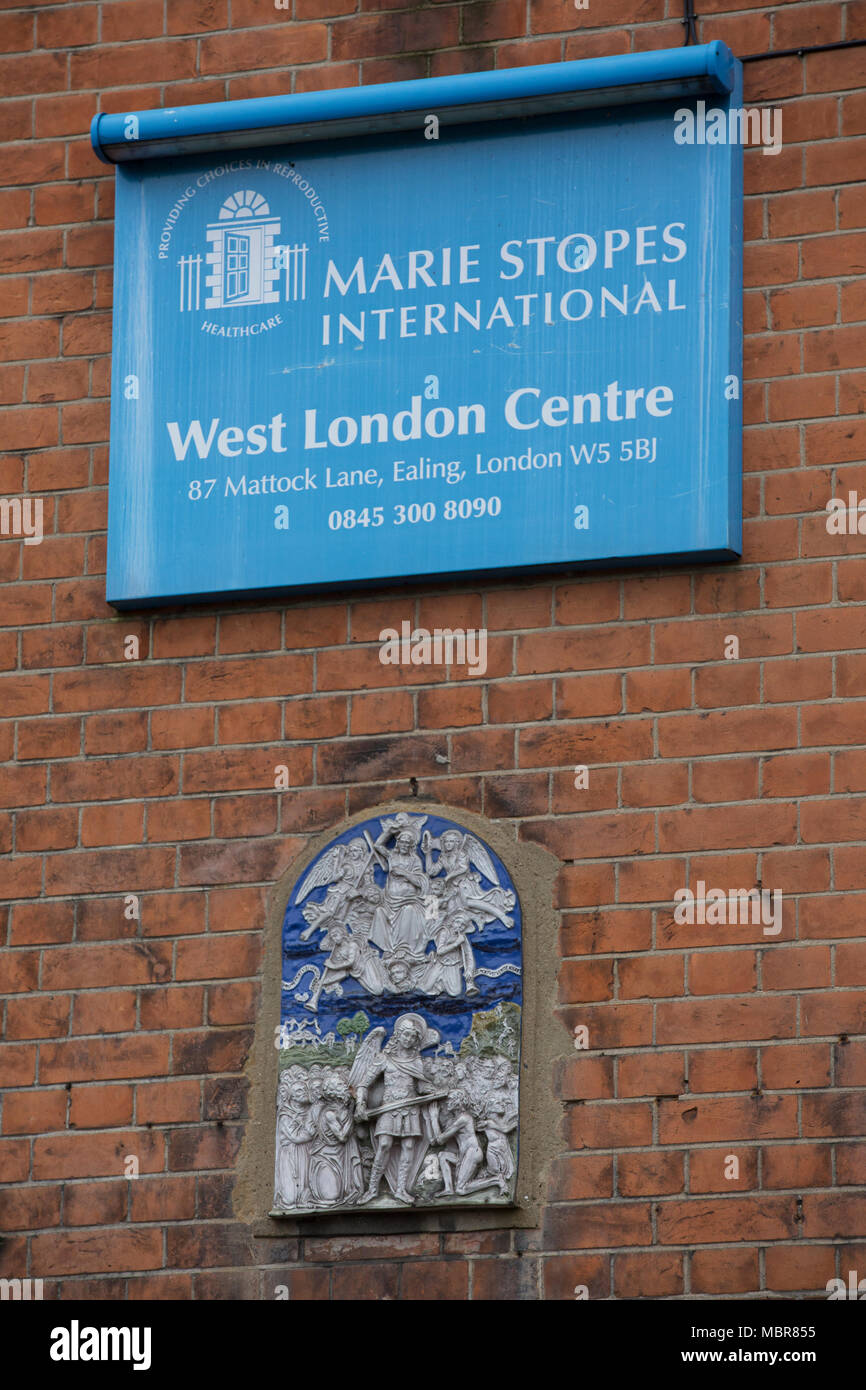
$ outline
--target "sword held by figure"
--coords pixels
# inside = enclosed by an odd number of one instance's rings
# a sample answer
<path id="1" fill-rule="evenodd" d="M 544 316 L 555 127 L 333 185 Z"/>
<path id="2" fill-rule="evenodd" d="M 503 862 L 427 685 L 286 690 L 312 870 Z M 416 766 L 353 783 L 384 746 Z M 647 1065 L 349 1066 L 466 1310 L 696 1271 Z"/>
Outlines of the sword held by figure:
<path id="1" fill-rule="evenodd" d="M 359 1119 L 368 1119 L 386 1113 L 401 1109 L 412 1108 L 438 1100 L 447 1099 L 448 1091 L 430 1093 L 423 1093 L 407 1099 L 397 1100 L 369 1110 L 363 1109 L 363 1115 L 358 1115 Z"/>

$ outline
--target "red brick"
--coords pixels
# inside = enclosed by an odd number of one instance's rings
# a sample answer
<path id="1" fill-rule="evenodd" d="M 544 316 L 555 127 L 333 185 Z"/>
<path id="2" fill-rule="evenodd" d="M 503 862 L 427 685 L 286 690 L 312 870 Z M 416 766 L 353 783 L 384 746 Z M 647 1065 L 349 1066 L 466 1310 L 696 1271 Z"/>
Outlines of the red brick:
<path id="1" fill-rule="evenodd" d="M 732 1229 L 736 1230 L 744 1241 L 764 1241 L 790 1238 L 797 1234 L 795 1197 L 755 1197 L 743 1198 L 722 1196 L 714 1200 L 696 1200 L 666 1203 L 660 1207 L 658 1218 L 659 1238 L 662 1244 L 728 1243 Z"/>
<path id="2" fill-rule="evenodd" d="M 184 840 L 209 837 L 211 832 L 211 805 L 208 799 L 179 798 L 170 800 L 158 800 L 147 808 L 147 838 L 150 843 L 163 841 L 174 842 Z"/>
<path id="3" fill-rule="evenodd" d="M 77 1086 L 72 1087 L 69 1122 L 70 1128 L 99 1129 L 129 1124 L 133 1116 L 133 1088 L 127 1085 L 103 1086 Z"/>
<path id="4" fill-rule="evenodd" d="M 82 994 L 75 1000 L 71 1033 L 75 1035 L 111 1034 L 134 1031 L 136 1021 L 136 997 L 133 991 L 101 990 L 97 992 Z"/>
<path id="5" fill-rule="evenodd" d="M 765 1252 L 766 1268 L 766 1284 L 768 1289 L 785 1293 L 797 1291 L 820 1294 L 826 1298 L 826 1284 L 835 1274 L 835 1255 L 832 1247 L 815 1245 L 782 1245 L 769 1246 Z"/>
<path id="6" fill-rule="evenodd" d="M 757 978 L 755 953 L 751 951 L 726 951 L 722 952 L 706 951 L 691 955 L 688 960 L 689 992 L 696 995 L 718 995 L 746 993 L 755 989 Z"/>
<path id="7" fill-rule="evenodd" d="M 0 1178 L 6 1183 L 20 1182 L 26 1180 L 30 1172 L 30 1144 L 28 1140 L 20 1139 L 9 1139 L 0 1141 Z"/>
<path id="8" fill-rule="evenodd" d="M 693 1252 L 690 1262 L 690 1283 L 693 1294 L 755 1294 L 760 1286 L 760 1277 L 758 1264 L 759 1250 L 747 1249 L 697 1250 Z M 775 1248 L 771 1247 L 767 1252 L 768 1257 Z"/>
<path id="9" fill-rule="evenodd" d="M 161 943 L 130 943 L 103 946 L 92 945 L 88 946 L 59 947 L 46 952 L 43 960 L 42 987 L 46 989 L 82 989 L 99 987 L 109 981 L 114 985 L 164 982 L 169 978 L 171 969 L 171 951 L 169 946 Z"/>
<path id="10" fill-rule="evenodd" d="M 632 626 L 623 625 L 606 628 L 589 627 L 581 631 L 568 631 L 517 637 L 517 670 L 519 674 L 530 675 L 551 672 L 613 668 L 619 670 L 624 666 L 648 664 L 650 635 L 648 626 Z"/>
<path id="11" fill-rule="evenodd" d="M 800 933 L 805 938 L 826 938 L 852 936 L 860 936 L 863 932 L 856 925 L 858 915 L 862 913 L 866 895 L 855 893 L 816 896 L 802 898 L 799 905 Z M 856 888 L 863 881 L 857 874 L 863 860 L 863 849 L 857 846 L 848 856 L 840 849 L 834 850 L 834 857 L 837 867 L 837 888 L 845 888 L 847 879 L 853 878 L 854 882 L 847 885 Z"/>
<path id="12" fill-rule="evenodd" d="M 758 1055 L 754 1048 L 729 1048 L 690 1052 L 689 1068 L 689 1089 L 695 1093 L 742 1091 L 754 1089 L 757 1078 L 756 1064 Z"/>
<path id="13" fill-rule="evenodd" d="M 618 1073 L 618 1094 L 625 1096 L 654 1096 L 679 1094 L 684 1088 L 684 1060 L 682 1052 L 660 1052 L 651 1057 L 638 1054 L 622 1057 L 619 1062 Z"/>
<path id="14" fill-rule="evenodd" d="M 786 1038 L 792 1036 L 795 1012 L 794 1000 L 782 997 L 766 998 L 745 998 L 699 1001 L 681 1000 L 657 1004 L 657 1039 L 658 1043 L 734 1042 L 773 1038 Z"/>
<path id="15" fill-rule="evenodd" d="M 533 40 L 498 44 L 496 52 L 496 64 L 498 68 L 519 67 L 537 64 L 549 64 L 560 60 L 562 42 L 558 39 L 547 39 L 533 38 Z"/>
<path id="16" fill-rule="evenodd" d="M 683 989 L 683 957 L 669 955 L 662 957 L 633 957 L 620 962 L 618 970 L 621 998 L 648 998 L 679 997 Z"/>
<path id="17" fill-rule="evenodd" d="M 595 912 L 591 917 L 569 916 L 564 920 L 562 937 L 564 955 L 586 950 L 590 953 L 603 953 L 611 951 L 626 952 L 648 949 L 651 943 L 652 929 L 651 916 L 647 910 L 613 910 L 608 912 Z M 594 891 L 589 884 L 587 896 L 592 897 Z"/>
<path id="18" fill-rule="evenodd" d="M 253 982 L 217 985 L 209 990 L 208 1009 L 208 1023 L 215 1025 L 227 1025 L 254 1021 L 259 994 L 259 985 Z"/>
<path id="19" fill-rule="evenodd" d="M 866 1235 L 866 1197 L 862 1194 L 816 1194 L 805 1194 L 803 1201 L 803 1236 L 807 1239 L 848 1239 Z"/>
<path id="20" fill-rule="evenodd" d="M 57 712 L 78 711 L 90 712 L 108 709 L 131 709 L 177 703 L 180 695 L 181 678 L 179 669 L 168 667 L 144 668 L 128 663 L 123 669 L 95 670 L 59 674 L 54 681 L 54 707 Z"/>
<path id="21" fill-rule="evenodd" d="M 281 646 L 281 616 L 279 612 L 242 613 L 225 614 L 220 620 L 219 639 L 219 651 L 221 655 L 249 652 L 271 651 Z"/>
<path id="22" fill-rule="evenodd" d="M 684 1287 L 683 1264 L 683 1254 L 642 1252 L 640 1253 L 616 1255 L 614 1267 L 614 1295 L 621 1298 L 647 1298 L 673 1296 L 682 1293 Z"/>
<path id="23" fill-rule="evenodd" d="M 743 801 L 756 799 L 758 795 L 759 765 L 756 758 L 727 758 L 718 760 L 701 762 L 692 764 L 692 787 L 694 799 L 705 804 L 732 801 Z"/>
<path id="24" fill-rule="evenodd" d="M 169 1042 L 168 1037 L 143 1036 L 119 1039 L 114 1038 L 78 1040 L 42 1045 L 40 1061 L 40 1081 L 45 1084 L 56 1082 L 99 1080 L 165 1074 L 168 1068 Z"/>
<path id="25" fill-rule="evenodd" d="M 138 1084 L 136 1098 L 136 1117 L 139 1124 L 156 1124 L 199 1120 L 201 1112 L 200 1082 L 192 1080 L 182 1080 L 147 1085 Z"/>
<path id="26" fill-rule="evenodd" d="M 48 895 L 63 895 L 90 892 L 108 892 L 114 890 L 117 883 L 134 883 L 137 890 L 168 886 L 173 877 L 175 856 L 171 850 L 128 848 L 96 852 L 66 853 L 47 857 L 45 869 L 45 887 Z"/>
<path id="27" fill-rule="evenodd" d="M 780 1090 L 829 1085 L 830 1079 L 830 1054 L 827 1044 L 797 1043 L 787 1046 L 781 1045 L 763 1049 L 761 1067 L 763 1084 L 771 1090 Z"/>
<path id="28" fill-rule="evenodd" d="M 78 816 L 75 810 L 51 807 L 19 812 L 16 818 L 16 849 L 21 852 L 32 852 L 47 849 L 61 849 L 75 846 L 78 838 Z"/>
<path id="29" fill-rule="evenodd" d="M 788 1145 L 775 1145 L 762 1149 L 762 1186 L 771 1189 L 787 1188 L 798 1191 L 803 1188 L 832 1186 L 831 1157 L 829 1146 L 814 1144 L 792 1144 Z"/>
<path id="30" fill-rule="evenodd" d="M 573 1037 L 575 1026 L 584 1026 L 588 1028 L 590 1049 L 645 1046 L 650 1040 L 652 1029 L 652 1010 L 648 1004 L 631 1002 L 613 1002 L 600 1005 L 588 1005 L 563 1009 L 563 1019 L 566 1027 Z"/>
<path id="31" fill-rule="evenodd" d="M 219 744 L 266 742 L 280 737 L 282 723 L 281 708 L 277 702 L 262 703 L 246 703 L 219 709 Z M 197 743 L 212 743 L 212 730 L 207 732 L 205 737 L 197 738 L 194 729 L 184 742 L 187 747 Z M 208 712 L 194 710 L 179 712 L 183 716 L 203 716 Z M 176 746 L 182 746 L 181 740 L 177 739 Z"/>
<path id="32" fill-rule="evenodd" d="M 253 934 L 245 935 L 233 934 L 179 942 L 177 948 L 177 960 L 174 978 L 179 981 L 195 979 L 231 978 L 254 974 L 257 969 L 260 951 L 259 939 Z"/>
<path id="33" fill-rule="evenodd" d="M 855 1033 L 866 1032 L 866 1002 L 861 991 L 836 990 L 831 992 L 810 994 L 804 997 L 802 1005 L 802 1033 L 807 1036 L 829 1036 L 841 1033 Z"/>
<path id="34" fill-rule="evenodd" d="M 836 1074 L 838 1084 L 845 1086 L 866 1084 L 866 1043 L 848 1040 L 839 1044 L 836 1050 Z"/>
<path id="35" fill-rule="evenodd" d="M 651 1244 L 650 1207 L 646 1202 L 629 1202 L 620 1204 L 609 1204 L 548 1207 L 545 1221 L 545 1247 L 555 1250 L 606 1248 L 621 1246 Z"/>
<path id="36" fill-rule="evenodd" d="M 145 1221 L 187 1221 L 195 1216 L 195 1183 L 192 1177 L 161 1177 L 157 1179 L 141 1179 L 130 1185 L 131 1205 L 130 1219 L 134 1222 Z"/>
<path id="37" fill-rule="evenodd" d="M 446 1262 L 438 1261 L 410 1261 L 403 1266 L 401 1298 L 411 1300 L 464 1300 L 468 1295 L 468 1263 L 456 1260 Z"/>
<path id="38" fill-rule="evenodd" d="M 619 713 L 622 708 L 622 675 L 611 673 L 582 675 L 563 678 L 555 682 L 557 715 L 562 719 L 585 718 Z M 511 688 L 519 690 L 523 682 Z"/>
<path id="39" fill-rule="evenodd" d="M 391 1301 L 397 1299 L 399 1287 L 399 1267 L 395 1265 L 355 1265 L 341 1263 L 333 1268 L 333 1300 L 364 1300 Z M 461 1262 L 462 1268 L 468 1284 L 468 1263 Z M 417 1288 L 412 1297 L 417 1298 L 425 1296 L 418 1293 Z M 327 1271 L 321 1270 L 314 1273 L 325 1275 Z M 440 1292 L 438 1297 L 448 1297 Z M 431 1265 L 425 1264 L 425 1269 L 429 1269 Z"/>
<path id="40" fill-rule="evenodd" d="M 866 1181 L 866 1144 L 858 1143 L 838 1145 L 836 1149 L 836 1168 L 837 1180 L 840 1185 L 851 1185 L 862 1186 Z"/>
<path id="41" fill-rule="evenodd" d="M 848 1090 L 840 1092 L 827 1092 L 805 1095 L 802 1102 L 803 1114 L 803 1133 L 807 1136 L 820 1136 L 828 1138 L 859 1137 L 863 1134 L 863 1125 L 866 1118 L 866 1096 L 861 1092 Z"/>
<path id="42" fill-rule="evenodd" d="M 559 1158 L 556 1164 L 552 1180 L 551 1199 L 555 1201 L 571 1201 L 587 1198 L 596 1198 L 613 1195 L 613 1155 L 568 1155 Z"/>
<path id="43" fill-rule="evenodd" d="M 234 1128 L 221 1128 L 217 1130 L 212 1128 L 185 1127 L 169 1132 L 169 1168 L 174 1171 L 226 1168 L 231 1167 L 237 1155 L 240 1143 L 240 1132 Z"/>
<path id="44" fill-rule="evenodd" d="M 214 714 L 211 708 L 183 709 L 154 710 L 151 715 L 151 739 L 154 748 L 185 748 L 211 745 L 214 740 Z M 221 728 L 225 714 L 221 712 Z"/>
<path id="45" fill-rule="evenodd" d="M 798 945 L 765 952 L 762 968 L 762 983 L 765 990 L 799 990 L 829 986 L 831 965 L 829 947 Z M 840 979 L 837 983 L 854 983 L 849 980 Z"/>
<path id="46" fill-rule="evenodd" d="M 659 1134 L 663 1143 L 693 1143 L 710 1142 L 723 1132 L 730 1142 L 766 1137 L 779 1138 L 797 1134 L 797 1102 L 795 1097 L 767 1096 L 751 1096 L 747 1097 L 728 1096 L 717 1098 L 700 1096 L 677 1100 L 662 1100 L 659 1113 Z"/>
<path id="47" fill-rule="evenodd" d="M 702 807 L 660 813 L 658 826 L 659 846 L 663 851 L 677 852 L 781 845 L 791 843 L 796 820 L 796 807 L 788 803 L 766 803 L 762 806 Z"/>
<path id="48" fill-rule="evenodd" d="M 33 1134 L 64 1128 L 66 1119 L 67 1098 L 65 1089 L 38 1090 L 31 1089 L 19 1091 L 7 1091 L 4 1096 L 3 1111 L 3 1131 L 4 1135 Z M 34 1176 L 44 1176 L 38 1173 L 34 1170 Z"/>
<path id="49" fill-rule="evenodd" d="M 160 1268 L 162 1263 L 162 1233 L 157 1227 L 145 1230 L 103 1230 L 37 1235 L 32 1240 L 32 1260 L 43 1278 L 59 1277 L 67 1274 L 90 1273 L 104 1274 Z"/>
<path id="50" fill-rule="evenodd" d="M 74 929 L 74 907 L 72 903 L 40 902 L 36 904 L 17 904 L 14 909 L 9 945 L 19 945 L 62 942 L 71 940 Z"/>
<path id="51" fill-rule="evenodd" d="M 548 777 L 544 772 L 521 776 L 506 776 L 485 778 L 483 785 L 485 811 L 490 818 L 513 817 L 546 813 L 550 809 L 549 800 Z M 570 800 L 562 809 L 572 809 L 574 801 Z M 607 805 L 613 804 L 610 798 L 601 803 Z M 570 796 L 574 797 L 574 791 L 571 787 Z M 561 809 L 558 804 L 554 809 Z"/>
<path id="52" fill-rule="evenodd" d="M 14 1189 L 5 1192 L 0 1212 L 0 1230 L 24 1230 L 31 1231 L 59 1226 L 60 1222 L 62 1188 L 58 1185 L 52 1186 L 41 1184 L 36 1187 Z"/>
<path id="53" fill-rule="evenodd" d="M 610 1292 L 610 1262 L 607 1256 L 561 1256 L 551 1255 L 543 1260 L 544 1296 L 546 1300 L 567 1299 L 573 1301 L 578 1295 L 578 1289 L 585 1289 L 589 1298 L 606 1298 Z"/>
<path id="54" fill-rule="evenodd" d="M 139 752 L 147 747 L 147 714 L 143 711 L 129 711 L 131 712 L 93 715 L 85 720 L 85 751 L 88 755 Z M 73 727 L 79 728 L 76 720 Z"/>
<path id="55" fill-rule="evenodd" d="M 815 327 L 835 321 L 837 310 L 837 291 L 835 286 L 825 285 L 798 285 L 774 291 L 770 294 L 769 301 L 773 326 L 778 330 Z"/>
<path id="56" fill-rule="evenodd" d="M 143 840 L 144 820 L 144 807 L 135 804 L 126 803 L 119 805 L 84 807 L 81 814 L 81 847 L 132 844 L 139 843 Z"/>
<path id="57" fill-rule="evenodd" d="M 142 991 L 140 998 L 140 1019 L 142 1030 L 158 1030 L 166 1028 L 185 1028 L 200 1025 L 203 1021 L 204 991 L 203 987 L 173 987 Z"/>
<path id="58" fill-rule="evenodd" d="M 30 992 L 38 988 L 39 958 L 38 952 L 26 950 L 4 951 L 0 957 L 0 994 L 9 994 L 19 992 Z"/>
<path id="59" fill-rule="evenodd" d="M 125 1182 L 89 1182 L 84 1183 L 66 1184 L 64 1213 L 66 1226 L 93 1226 L 119 1223 L 126 1219 L 129 1183 Z"/>
<path id="60" fill-rule="evenodd" d="M 162 1136 L 144 1131 L 117 1131 L 110 1133 L 78 1133 L 39 1138 L 34 1143 L 33 1178 L 124 1177 L 124 1164 L 128 1155 L 137 1158 L 141 1172 L 161 1171 L 164 1161 L 164 1142 Z"/>

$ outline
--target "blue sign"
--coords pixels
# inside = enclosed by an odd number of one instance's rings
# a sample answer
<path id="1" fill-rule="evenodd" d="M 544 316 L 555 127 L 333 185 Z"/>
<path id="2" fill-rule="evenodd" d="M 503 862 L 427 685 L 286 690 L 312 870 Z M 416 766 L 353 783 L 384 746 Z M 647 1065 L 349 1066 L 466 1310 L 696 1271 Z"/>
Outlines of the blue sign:
<path id="1" fill-rule="evenodd" d="M 431 94 L 430 112 L 410 130 L 133 160 L 118 165 L 107 598 L 117 606 L 520 568 L 732 557 L 740 552 L 741 149 L 728 143 L 680 143 L 677 114 L 696 101 L 681 96 L 575 111 L 439 125 Z M 724 111 L 739 88 L 714 99 Z"/>

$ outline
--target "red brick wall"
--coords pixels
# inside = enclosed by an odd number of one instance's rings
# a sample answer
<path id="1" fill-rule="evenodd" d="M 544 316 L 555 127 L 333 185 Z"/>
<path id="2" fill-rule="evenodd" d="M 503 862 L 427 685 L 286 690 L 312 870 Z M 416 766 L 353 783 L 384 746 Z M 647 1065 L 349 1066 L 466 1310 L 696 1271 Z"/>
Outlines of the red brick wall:
<path id="1" fill-rule="evenodd" d="M 415 593 L 117 618 L 104 602 L 113 176 L 89 151 L 91 113 L 295 91 L 679 45 L 681 0 L 503 0 L 402 6 L 399 0 L 295 0 L 292 17 L 263 0 L 230 0 L 205 0 L 13 4 L 0 0 L 0 107 L 7 185 L 0 194 L 0 399 L 3 403 L 0 494 L 44 496 L 48 534 L 40 547 L 0 542 L 0 753 L 7 761 L 0 782 L 2 1101 L 2 1274 L 44 1278 L 47 1297 L 268 1297 L 280 1282 L 296 1297 L 570 1298 L 579 1282 L 595 1297 L 819 1293 L 833 1273 L 866 1268 L 866 939 L 866 540 L 826 535 L 825 500 L 866 486 L 866 101 L 862 47 L 748 64 L 745 101 L 782 107 L 785 145 L 778 158 L 746 153 L 745 555 L 738 565 Z M 260 983 L 261 926 L 268 887 L 313 831 L 407 788 L 413 777 L 422 796 L 486 813 L 561 856 L 563 1065 L 556 1074 L 570 1151 L 554 1172 L 540 1231 L 255 1243 L 230 1216 L 233 1171 L 246 1111 L 243 1077 Z M 722 38 L 739 54 L 866 37 L 864 0 L 769 4 L 697 0 L 699 40 Z M 378 664 L 378 631 L 405 618 L 491 630 L 488 677 L 454 682 Z M 701 878 L 713 886 L 781 888 L 785 895 L 782 935 L 671 925 L 673 890 Z M 286 762 L 296 791 L 273 792 L 273 764 Z M 588 1023 L 592 1051 L 573 1052 L 568 1029 Z M 591 765 L 590 789 L 574 791 L 573 764 Z M 141 661 L 123 660 L 125 634 L 140 635 Z M 124 917 L 125 893 L 141 894 L 141 921 Z M 740 660 L 723 659 L 726 635 L 740 637 Z M 740 1178 L 723 1178 L 726 1154 L 740 1156 Z M 125 1179 L 124 1155 L 139 1156 L 141 1177 Z"/>

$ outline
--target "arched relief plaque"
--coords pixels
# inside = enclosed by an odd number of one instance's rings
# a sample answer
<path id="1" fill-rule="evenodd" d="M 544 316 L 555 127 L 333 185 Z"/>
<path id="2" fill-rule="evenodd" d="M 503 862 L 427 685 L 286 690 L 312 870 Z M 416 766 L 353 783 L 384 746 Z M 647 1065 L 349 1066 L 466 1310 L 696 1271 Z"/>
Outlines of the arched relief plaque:
<path id="1" fill-rule="evenodd" d="M 518 1106 L 522 997 L 522 922 L 519 896 L 503 863 L 487 843 L 452 819 L 403 811 L 359 822 L 327 844 L 292 886 L 282 924 L 282 972 L 273 1214 L 301 1215 L 346 1211 L 508 1206 L 514 1204 L 518 1146 Z"/>

